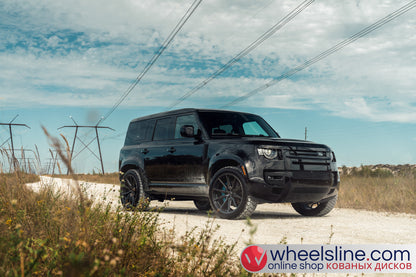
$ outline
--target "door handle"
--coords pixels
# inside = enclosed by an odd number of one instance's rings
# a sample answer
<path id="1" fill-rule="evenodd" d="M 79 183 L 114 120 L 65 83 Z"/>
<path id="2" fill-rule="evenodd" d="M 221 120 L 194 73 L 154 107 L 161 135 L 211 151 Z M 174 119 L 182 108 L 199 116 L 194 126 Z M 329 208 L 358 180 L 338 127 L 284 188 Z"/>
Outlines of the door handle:
<path id="1" fill-rule="evenodd" d="M 149 150 L 148 149 L 145 149 L 141 150 L 141 153 L 145 154 L 145 155 L 149 153 Z"/>
<path id="2" fill-rule="evenodd" d="M 177 152 L 175 151 L 177 150 L 173 147 L 169 148 L 167 151 L 171 153 Z"/>

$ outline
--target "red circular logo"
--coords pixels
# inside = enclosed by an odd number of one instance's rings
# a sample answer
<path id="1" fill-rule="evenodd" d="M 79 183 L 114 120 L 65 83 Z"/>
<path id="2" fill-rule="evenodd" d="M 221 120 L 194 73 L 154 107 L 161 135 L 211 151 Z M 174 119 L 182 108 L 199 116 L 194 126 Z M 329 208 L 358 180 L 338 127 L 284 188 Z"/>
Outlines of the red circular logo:
<path id="1" fill-rule="evenodd" d="M 240 258 L 242 266 L 248 271 L 251 272 L 257 272 L 261 270 L 266 266 L 267 262 L 267 255 L 266 251 L 262 248 L 258 246 L 254 245 L 253 245 L 244 249 L 242 253 Z"/>

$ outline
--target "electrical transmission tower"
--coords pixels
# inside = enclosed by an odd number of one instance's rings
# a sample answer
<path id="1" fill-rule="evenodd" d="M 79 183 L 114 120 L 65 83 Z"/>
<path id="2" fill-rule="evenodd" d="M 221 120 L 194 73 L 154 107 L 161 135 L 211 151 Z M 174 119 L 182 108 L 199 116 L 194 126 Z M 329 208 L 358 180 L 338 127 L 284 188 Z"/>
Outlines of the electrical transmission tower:
<path id="1" fill-rule="evenodd" d="M 53 176 L 55 173 L 55 166 L 57 165 L 58 161 L 58 152 L 57 150 L 53 150 L 49 149 L 49 151 L 51 155 L 50 162 L 49 161 L 47 169 L 46 171 L 48 175 L 49 174 L 51 167 L 52 169 L 51 175 Z M 59 168 L 59 165 L 58 166 Z"/>
<path id="2" fill-rule="evenodd" d="M 69 169 L 72 162 L 76 157 L 77 156 L 86 149 L 87 149 L 99 160 L 101 164 L 102 174 L 104 174 L 104 168 L 102 156 L 100 143 L 98 129 L 109 129 L 113 131 L 115 131 L 115 130 L 109 127 L 103 126 L 99 126 L 99 125 L 103 119 L 102 117 L 96 125 L 78 125 L 74 119 L 70 116 L 75 125 L 68 125 L 58 128 L 58 130 L 64 128 L 75 128 L 75 133 L 73 141 L 70 155 L 69 160 L 70 164 L 68 166 L 67 174 L 69 174 Z M 87 144 L 86 144 L 77 136 L 78 134 L 78 129 L 80 128 L 90 128 L 95 129 L 95 133 L 96 135 L 94 139 L 92 140 Z M 74 158 L 73 154 L 75 145 L 75 143 L 77 139 L 84 145 L 84 147 L 81 151 L 80 150 Z M 99 153 L 99 157 L 97 156 L 95 152 L 90 149 L 89 146 L 94 140 L 97 140 L 98 149 Z"/>
<path id="3" fill-rule="evenodd" d="M 30 129 L 30 127 L 25 124 L 21 124 L 13 123 L 14 121 L 19 115 L 17 115 L 8 123 L 0 123 L 0 125 L 7 126 L 9 127 L 9 138 L 0 145 L 0 148 L 10 140 L 11 142 L 11 146 L 12 162 L 15 172 L 17 169 L 17 160 L 15 156 L 15 151 L 14 147 L 13 136 L 12 127 L 17 126 L 26 127 Z"/>

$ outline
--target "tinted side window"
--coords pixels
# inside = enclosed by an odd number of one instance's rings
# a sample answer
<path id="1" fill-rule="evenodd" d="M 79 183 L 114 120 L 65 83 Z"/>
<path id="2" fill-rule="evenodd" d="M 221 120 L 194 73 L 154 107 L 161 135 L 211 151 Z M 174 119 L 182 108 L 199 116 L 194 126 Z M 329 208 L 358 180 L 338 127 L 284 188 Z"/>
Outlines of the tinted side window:
<path id="1" fill-rule="evenodd" d="M 180 128 L 184 125 L 192 125 L 194 128 L 194 135 L 196 135 L 199 128 L 195 117 L 192 113 L 191 115 L 178 116 L 176 121 L 175 134 L 175 139 L 181 139 L 183 138 L 180 133 Z"/>
<path id="2" fill-rule="evenodd" d="M 166 140 L 173 139 L 174 131 L 174 119 L 173 117 L 171 118 L 166 118 L 157 120 L 154 134 L 153 139 L 154 140 Z"/>
<path id="3" fill-rule="evenodd" d="M 125 145 L 134 145 L 147 140 L 150 140 L 153 130 L 155 120 L 144 120 L 146 121 L 141 121 L 131 122 L 128 128 L 128 129 L 125 141 Z"/>

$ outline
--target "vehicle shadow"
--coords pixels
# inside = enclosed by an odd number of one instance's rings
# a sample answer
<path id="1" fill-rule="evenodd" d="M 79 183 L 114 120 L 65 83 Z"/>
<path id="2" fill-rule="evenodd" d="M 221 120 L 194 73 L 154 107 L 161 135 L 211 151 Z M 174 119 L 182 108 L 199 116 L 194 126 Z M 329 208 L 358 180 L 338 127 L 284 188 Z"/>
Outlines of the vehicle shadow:
<path id="1" fill-rule="evenodd" d="M 260 211 L 256 212 L 256 210 L 251 216 L 250 218 L 253 220 L 254 219 L 291 219 L 298 218 L 302 217 L 302 216 L 296 213 L 289 213 L 281 212 L 275 211 L 277 212 L 265 211 Z"/>
<path id="2" fill-rule="evenodd" d="M 210 211 L 211 212 L 205 211 L 201 211 L 195 208 L 183 207 L 172 207 L 166 206 L 168 207 L 159 207 L 154 211 L 158 211 L 162 214 L 170 214 L 185 215 L 189 215 L 201 217 L 207 217 L 205 218 L 211 217 L 216 218 L 216 215 Z M 275 211 L 263 211 L 259 210 L 261 211 L 256 211 L 252 214 L 250 218 L 251 220 L 274 219 L 294 219 L 302 217 L 302 216 L 296 213 L 291 213 Z M 241 219 L 244 220 L 246 219 Z"/>

